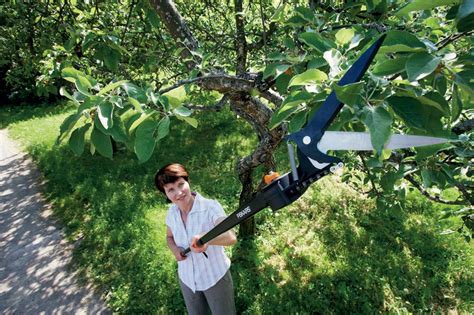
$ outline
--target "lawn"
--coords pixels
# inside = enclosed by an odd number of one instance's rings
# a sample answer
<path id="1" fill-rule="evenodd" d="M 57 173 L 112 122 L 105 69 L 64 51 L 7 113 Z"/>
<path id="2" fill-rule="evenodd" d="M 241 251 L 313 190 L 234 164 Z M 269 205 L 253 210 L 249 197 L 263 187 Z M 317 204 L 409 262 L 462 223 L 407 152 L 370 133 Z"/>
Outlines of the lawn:
<path id="1" fill-rule="evenodd" d="M 258 233 L 254 238 L 242 239 L 227 251 L 231 257 L 238 313 L 391 313 L 447 312 L 474 313 L 474 248 L 456 233 L 443 236 L 442 231 L 459 225 L 455 218 L 440 220 L 441 207 L 412 192 L 404 210 L 377 211 L 374 201 L 343 184 L 338 176 L 332 175 L 313 185 L 298 202 L 274 214 L 268 209 L 257 215 Z M 182 163 L 190 170 L 192 188 L 213 199 L 218 199 L 229 214 L 237 207 L 240 185 L 234 171 L 236 161 L 250 151 L 255 143 L 252 130 L 230 112 L 198 114 L 200 125 L 195 129 L 181 122 L 173 121 L 170 136 L 161 140 L 155 153 L 148 162 L 141 164 L 127 151 L 119 150 L 113 161 L 87 153 L 78 158 L 64 145 L 54 145 L 61 123 L 72 108 L 64 105 L 35 107 L 4 107 L 0 109 L 0 128 L 7 128 L 11 136 L 19 141 L 37 163 L 46 181 L 45 192 L 70 241 L 77 243 L 74 262 L 84 279 L 89 279 L 103 291 L 108 304 L 116 313 L 184 313 L 184 303 L 179 290 L 176 273 L 176 264 L 166 246 L 164 220 L 168 206 L 152 185 L 154 173 L 162 165 L 174 161 Z M 278 157 L 282 172 L 286 167 L 282 152 Z"/>

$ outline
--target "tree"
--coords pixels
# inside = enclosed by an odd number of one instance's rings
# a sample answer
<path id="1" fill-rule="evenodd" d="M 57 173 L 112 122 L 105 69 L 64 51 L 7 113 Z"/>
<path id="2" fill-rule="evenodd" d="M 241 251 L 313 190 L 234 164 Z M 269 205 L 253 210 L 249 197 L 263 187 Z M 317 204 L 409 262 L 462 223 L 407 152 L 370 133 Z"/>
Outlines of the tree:
<path id="1" fill-rule="evenodd" d="M 337 130 L 370 131 L 376 154 L 339 153 L 352 171 L 343 175 L 346 181 L 377 199 L 379 208 L 403 207 L 403 200 L 408 190 L 417 189 L 430 200 L 466 207 L 456 213 L 464 218 L 467 239 L 472 236 L 473 222 L 472 166 L 473 84 L 472 18 L 474 6 L 472 1 L 446 0 L 430 2 L 415 0 L 409 2 L 396 0 L 334 1 L 197 1 L 131 0 L 121 4 L 92 2 L 81 3 L 65 2 L 59 6 L 61 11 L 70 13 L 56 18 L 64 19 L 69 35 L 64 42 L 55 42 L 44 61 L 55 66 L 72 85 L 61 89 L 61 93 L 77 105 L 77 112 L 66 119 L 61 127 L 60 140 L 67 140 L 76 154 L 81 155 L 89 138 L 91 150 L 112 159 L 113 154 L 112 141 L 122 143 L 135 152 L 140 162 L 148 159 L 160 139 L 166 136 L 175 117 L 197 127 L 198 121 L 192 117 L 192 111 L 220 109 L 228 103 L 232 111 L 252 125 L 259 142 L 254 152 L 238 161 L 237 170 L 242 185 L 241 204 L 250 198 L 262 187 L 254 183 L 254 174 L 259 167 L 265 172 L 275 169 L 274 153 L 287 133 L 300 130 L 334 87 L 338 97 L 346 105 L 330 128 Z M 363 50 L 381 33 L 388 33 L 385 42 L 363 82 L 340 87 L 334 85 Z M 453 141 L 446 145 L 399 152 L 385 152 L 382 147 L 392 132 L 452 137 Z M 255 227 L 251 221 L 243 226 L 242 234 L 251 234 Z M 195 100 L 207 100 L 205 105 L 196 105 Z"/>

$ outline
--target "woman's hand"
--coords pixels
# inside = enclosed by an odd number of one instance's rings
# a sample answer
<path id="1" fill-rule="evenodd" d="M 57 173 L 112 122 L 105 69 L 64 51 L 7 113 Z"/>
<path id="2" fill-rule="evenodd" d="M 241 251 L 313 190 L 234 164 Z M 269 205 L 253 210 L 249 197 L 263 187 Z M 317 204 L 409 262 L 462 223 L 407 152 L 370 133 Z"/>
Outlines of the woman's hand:
<path id="1" fill-rule="evenodd" d="M 194 252 L 199 253 L 207 251 L 208 245 L 207 243 L 201 246 L 198 245 L 198 241 L 201 237 L 201 235 L 197 235 L 193 236 L 190 249 Z"/>
<path id="2" fill-rule="evenodd" d="M 182 255 L 183 251 L 184 253 L 184 248 L 180 247 L 177 247 L 177 250 L 173 251 L 173 253 L 177 261 L 182 261 L 186 259 L 187 257 L 186 255 Z"/>

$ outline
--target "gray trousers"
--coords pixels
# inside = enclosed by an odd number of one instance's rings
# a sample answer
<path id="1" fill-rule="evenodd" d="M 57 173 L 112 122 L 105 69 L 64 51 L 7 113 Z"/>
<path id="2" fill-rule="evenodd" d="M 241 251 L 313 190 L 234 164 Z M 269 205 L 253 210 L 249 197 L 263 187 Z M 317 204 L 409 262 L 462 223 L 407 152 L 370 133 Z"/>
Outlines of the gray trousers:
<path id="1" fill-rule="evenodd" d="M 229 269 L 224 276 L 212 287 L 204 291 L 196 291 L 195 293 L 179 280 L 181 289 L 185 302 L 187 310 L 190 315 L 198 315 L 211 313 L 214 315 L 221 315 L 236 314 L 233 283 L 232 277 Z"/>

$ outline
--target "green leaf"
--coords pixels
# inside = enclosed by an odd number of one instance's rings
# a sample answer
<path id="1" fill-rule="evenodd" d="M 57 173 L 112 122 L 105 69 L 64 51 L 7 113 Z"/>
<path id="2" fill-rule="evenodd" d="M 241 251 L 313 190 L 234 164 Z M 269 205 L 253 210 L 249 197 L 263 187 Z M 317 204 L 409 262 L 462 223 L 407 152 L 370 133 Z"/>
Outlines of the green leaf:
<path id="1" fill-rule="evenodd" d="M 274 63 L 273 64 L 269 64 L 265 69 L 263 73 L 263 79 L 265 79 L 269 77 L 273 77 L 275 79 L 277 78 L 291 67 L 291 65 L 286 64 L 282 64 Z"/>
<path id="2" fill-rule="evenodd" d="M 81 114 L 86 110 L 92 107 L 96 107 L 100 105 L 104 100 L 104 98 L 99 96 L 90 96 L 80 105 L 77 111 L 78 114 Z"/>
<path id="3" fill-rule="evenodd" d="M 284 13 L 285 3 L 280 4 L 278 7 L 270 18 L 270 21 L 273 22 L 282 22 L 284 18 L 285 14 Z"/>
<path id="4" fill-rule="evenodd" d="M 340 65 L 342 57 L 342 55 L 339 51 L 335 49 L 332 49 L 325 52 L 324 52 L 323 56 L 324 58 L 328 63 L 330 67 L 330 77 L 333 78 L 337 76 L 340 72 L 341 70 Z"/>
<path id="5" fill-rule="evenodd" d="M 432 183 L 431 174 L 431 172 L 427 170 L 423 170 L 422 169 L 421 174 L 423 181 L 423 185 L 426 189 L 427 188 L 431 187 Z"/>
<path id="6" fill-rule="evenodd" d="M 139 101 L 136 99 L 132 97 L 129 97 L 127 98 L 130 103 L 135 109 L 138 112 L 142 112 L 143 110 L 141 105 Z"/>
<path id="7" fill-rule="evenodd" d="M 285 24 L 289 26 L 296 27 L 301 27 L 309 23 L 304 19 L 301 17 L 297 15 L 295 15 L 288 19 Z"/>
<path id="8" fill-rule="evenodd" d="M 83 153 L 84 149 L 85 137 L 85 133 L 87 132 L 91 125 L 92 124 L 88 123 L 83 126 L 74 130 L 72 133 L 68 143 L 71 149 L 76 156 L 80 156 Z"/>
<path id="9" fill-rule="evenodd" d="M 289 129 L 290 133 L 293 133 L 298 131 L 303 127 L 306 122 L 306 118 L 308 113 L 307 111 L 301 111 L 294 115 L 289 124 Z"/>
<path id="10" fill-rule="evenodd" d="M 431 91 L 422 96 L 418 97 L 419 101 L 426 105 L 432 106 L 438 109 L 443 115 L 448 116 L 449 116 L 450 112 L 449 104 L 441 94 L 437 92 Z"/>
<path id="11" fill-rule="evenodd" d="M 72 101 L 78 106 L 80 106 L 80 104 L 73 96 L 68 93 L 65 87 L 61 87 L 59 92 L 60 92 L 61 97 L 62 96 L 66 96 L 65 97 Z"/>
<path id="12" fill-rule="evenodd" d="M 454 151 L 459 157 L 468 158 L 473 158 L 474 156 L 474 151 L 467 147 L 456 147 L 454 150 Z"/>
<path id="13" fill-rule="evenodd" d="M 144 121 L 156 114 L 157 112 L 151 109 L 148 109 L 146 112 L 141 114 L 141 116 L 132 123 L 128 131 L 130 135 L 131 134 L 134 133 L 135 129 Z"/>
<path id="14" fill-rule="evenodd" d="M 109 102 L 110 102 L 114 105 L 120 108 L 123 108 L 123 105 L 122 98 L 116 95 L 109 97 Z"/>
<path id="15" fill-rule="evenodd" d="M 168 116 L 164 116 L 160 121 L 158 125 L 157 132 L 157 137 L 156 141 L 158 141 L 162 139 L 168 135 L 169 134 L 170 120 Z"/>
<path id="16" fill-rule="evenodd" d="M 124 89 L 128 96 L 133 98 L 137 100 L 141 103 L 147 103 L 148 99 L 144 89 L 140 88 L 132 83 L 128 82 L 123 84 L 120 86 Z"/>
<path id="17" fill-rule="evenodd" d="M 295 43 L 292 38 L 288 37 L 286 37 L 283 39 L 283 43 L 285 46 L 286 47 L 290 49 L 294 49 L 296 47 Z"/>
<path id="18" fill-rule="evenodd" d="M 365 116 L 363 120 L 365 124 L 369 129 L 371 137 L 371 142 L 378 155 L 381 155 L 384 146 L 391 134 L 391 126 L 393 122 L 392 117 L 389 112 L 380 106 L 375 107 L 364 107 L 364 116 Z"/>
<path id="19" fill-rule="evenodd" d="M 146 16 L 147 20 L 153 27 L 158 28 L 160 27 L 160 20 L 155 10 L 150 8 L 147 8 L 146 11 Z"/>
<path id="20" fill-rule="evenodd" d="M 417 161 L 422 161 L 429 157 L 434 155 L 439 151 L 448 147 L 449 147 L 449 144 L 445 143 L 446 144 L 429 145 L 431 146 L 418 147 L 414 149 L 417 153 L 416 157 L 415 157 Z"/>
<path id="21" fill-rule="evenodd" d="M 93 46 L 96 42 L 94 41 L 96 38 L 96 34 L 92 31 L 88 31 L 82 42 L 82 48 L 84 52 L 86 51 Z"/>
<path id="22" fill-rule="evenodd" d="M 108 92 L 117 88 L 123 84 L 127 83 L 129 81 L 125 80 L 121 80 L 123 81 L 112 82 L 110 83 L 98 92 L 97 95 L 102 95 Z"/>
<path id="23" fill-rule="evenodd" d="M 186 90 L 184 86 L 181 86 L 168 92 L 163 95 L 164 96 L 177 99 L 177 100 L 182 102 L 186 97 L 187 95 Z"/>
<path id="24" fill-rule="evenodd" d="M 441 61 L 441 57 L 436 57 L 428 53 L 424 52 L 416 53 L 411 55 L 408 59 L 406 63 L 406 70 L 408 77 L 409 81 L 416 81 L 421 79 L 427 76 L 433 72 L 437 67 Z"/>
<path id="25" fill-rule="evenodd" d="M 97 151 L 101 155 L 110 159 L 112 159 L 113 155 L 113 151 L 111 139 L 109 135 L 106 135 L 96 128 L 92 129 L 91 137 L 91 141 Z"/>
<path id="26" fill-rule="evenodd" d="M 358 82 L 356 83 L 348 84 L 343 86 L 335 85 L 334 84 L 333 88 L 336 94 L 338 100 L 345 104 L 353 106 L 354 105 L 361 102 L 362 99 L 361 92 L 363 88 L 364 84 L 363 82 Z"/>
<path id="27" fill-rule="evenodd" d="M 182 101 L 177 98 L 173 96 L 169 95 L 165 94 L 167 95 L 162 95 L 162 98 L 166 99 L 168 104 L 171 105 L 172 108 L 176 108 L 181 106 L 182 102 Z"/>
<path id="28" fill-rule="evenodd" d="M 456 19 L 456 26 L 459 32 L 466 32 L 470 31 L 474 29 L 474 1 L 472 0 L 463 0 L 461 5 L 459 6 L 458 13 Z"/>
<path id="29" fill-rule="evenodd" d="M 430 10 L 437 7 L 442 6 L 452 6 L 460 3 L 462 1 L 458 0 L 432 0 L 428 1 L 424 0 L 413 0 L 410 2 L 399 10 L 399 11 L 394 14 L 397 16 L 401 16 L 413 11 L 426 10 Z"/>
<path id="30" fill-rule="evenodd" d="M 293 113 L 298 109 L 298 105 L 310 100 L 313 96 L 309 93 L 304 91 L 299 91 L 287 97 L 280 108 L 273 113 L 271 120 L 269 124 L 269 128 L 272 129 L 276 127 L 280 124 Z"/>
<path id="31" fill-rule="evenodd" d="M 337 43 L 342 46 L 348 43 L 350 43 L 355 34 L 354 30 L 351 28 L 345 28 L 338 31 L 335 36 L 336 38 L 336 43 Z"/>
<path id="32" fill-rule="evenodd" d="M 321 53 L 323 53 L 328 50 L 332 48 L 336 48 L 337 47 L 334 42 L 331 41 L 323 37 L 318 33 L 312 32 L 306 32 L 299 35 L 299 40 L 303 42 Z"/>
<path id="33" fill-rule="evenodd" d="M 367 161 L 367 166 L 370 168 L 379 168 L 383 166 L 383 162 L 379 160 L 380 159 L 373 157 L 375 158 L 369 158 Z"/>
<path id="34" fill-rule="evenodd" d="M 395 96 L 388 97 L 387 102 L 394 111 L 409 127 L 418 129 L 421 131 L 427 131 L 432 134 L 439 133 L 442 129 L 442 124 L 440 120 L 442 115 L 438 110 L 432 110 L 432 108 L 422 104 L 421 102 L 414 98 L 402 96 Z"/>
<path id="35" fill-rule="evenodd" d="M 295 9 L 295 12 L 301 17 L 305 20 L 311 23 L 313 23 L 315 18 L 314 14 L 312 10 L 306 7 L 300 6 Z"/>
<path id="36" fill-rule="evenodd" d="M 471 93 L 474 91 L 474 70 L 465 70 L 460 72 L 455 75 L 455 82 L 457 85 Z"/>
<path id="37" fill-rule="evenodd" d="M 114 108 L 112 104 L 110 102 L 106 101 L 100 104 L 97 109 L 98 109 L 98 116 L 101 123 L 104 128 L 107 129 L 111 128 L 113 125 L 113 112 Z"/>
<path id="38" fill-rule="evenodd" d="M 326 65 L 327 65 L 327 61 L 322 57 L 316 57 L 309 61 L 308 64 L 307 68 L 310 69 L 317 69 L 322 67 Z"/>
<path id="39" fill-rule="evenodd" d="M 135 141 L 134 150 L 140 162 L 142 163 L 148 160 L 151 156 L 154 150 L 156 143 L 154 136 L 155 131 L 159 123 L 153 119 L 146 119 L 137 127 L 136 132 L 136 136 Z"/>
<path id="40" fill-rule="evenodd" d="M 445 95 L 447 90 L 447 84 L 448 84 L 446 76 L 442 74 L 437 74 L 434 79 L 434 81 L 433 85 L 435 90 L 439 92 L 440 95 Z"/>
<path id="41" fill-rule="evenodd" d="M 349 45 L 348 50 L 350 50 L 356 47 L 361 43 L 364 38 L 364 36 L 360 34 L 356 34 L 351 40 Z"/>
<path id="42" fill-rule="evenodd" d="M 124 128 L 128 136 L 131 137 L 133 136 L 132 132 L 130 131 L 131 127 L 142 115 L 141 113 L 137 113 L 137 112 L 131 109 L 128 110 L 120 116 L 121 120 L 124 124 Z"/>
<path id="43" fill-rule="evenodd" d="M 184 116 L 176 115 L 178 116 L 174 116 L 180 120 L 184 121 L 190 125 L 195 128 L 197 128 L 198 124 L 198 122 L 195 118 Z"/>
<path id="44" fill-rule="evenodd" d="M 103 43 L 100 43 L 100 44 L 96 46 L 95 57 L 96 58 L 104 62 L 104 64 L 107 68 L 109 70 L 115 72 L 118 70 L 118 65 L 121 57 L 120 48 L 115 46 L 111 47 L 112 46 L 113 46 L 112 42 L 108 41 L 107 44 Z"/>
<path id="45" fill-rule="evenodd" d="M 383 15 L 386 13 L 387 9 L 387 1 L 385 0 L 367 0 L 363 2 L 366 2 L 367 4 L 368 12 L 370 12 L 376 16 L 379 15 Z"/>
<path id="46" fill-rule="evenodd" d="M 277 89 L 277 91 L 281 94 L 286 94 L 288 87 L 288 85 L 291 79 L 291 76 L 284 73 L 285 74 L 280 75 L 276 80 L 275 85 Z"/>
<path id="47" fill-rule="evenodd" d="M 294 86 L 305 85 L 316 84 L 327 80 L 328 76 L 323 72 L 317 69 L 309 69 L 302 73 L 293 77 L 290 81 L 288 87 Z"/>
<path id="48" fill-rule="evenodd" d="M 382 178 L 381 177 L 380 183 L 384 191 L 393 191 L 395 183 L 403 177 L 403 173 L 399 174 L 402 172 L 396 172 L 390 171 L 386 173 L 385 173 Z"/>
<path id="49" fill-rule="evenodd" d="M 76 113 L 69 116 L 64 120 L 60 126 L 60 134 L 56 142 L 58 144 L 60 143 L 73 128 L 81 116 L 81 115 Z"/>
<path id="50" fill-rule="evenodd" d="M 193 112 L 189 109 L 183 106 L 176 107 L 178 108 L 173 109 L 173 112 L 177 115 L 184 117 L 189 117 L 192 113 Z"/>
<path id="51" fill-rule="evenodd" d="M 385 54 L 385 53 L 408 52 L 426 51 L 426 46 L 414 35 L 408 32 L 404 31 L 399 31 L 395 30 L 387 33 L 387 36 L 382 46 L 379 50 L 379 53 Z"/>
<path id="52" fill-rule="evenodd" d="M 405 69 L 406 62 L 408 58 L 406 57 L 399 57 L 395 59 L 389 59 L 379 62 L 375 65 L 373 70 L 372 73 L 377 76 L 386 76 L 395 74 L 404 71 Z"/>
<path id="53" fill-rule="evenodd" d="M 120 61 L 121 55 L 119 52 L 113 49 L 111 49 L 108 55 L 104 57 L 104 62 L 106 66 L 110 71 L 117 72 L 118 70 L 118 65 Z"/>
<path id="54" fill-rule="evenodd" d="M 115 141 L 125 143 L 129 140 L 125 130 L 124 122 L 118 117 L 114 115 L 113 120 L 113 125 L 111 129 L 107 130 L 108 134 L 112 136 Z"/>
<path id="55" fill-rule="evenodd" d="M 72 35 L 64 44 L 64 48 L 68 51 L 72 50 L 75 47 L 76 43 L 76 35 Z"/>
<path id="56" fill-rule="evenodd" d="M 67 67 L 63 69 L 62 69 L 61 73 L 62 77 L 68 77 L 72 78 L 85 77 L 86 75 L 82 72 L 71 67 Z"/>
<path id="57" fill-rule="evenodd" d="M 92 86 L 90 82 L 88 81 L 86 77 L 80 76 L 76 78 L 75 79 L 75 84 L 78 91 L 84 95 L 88 96 L 92 96 L 91 95 L 89 92 L 89 90 Z"/>

